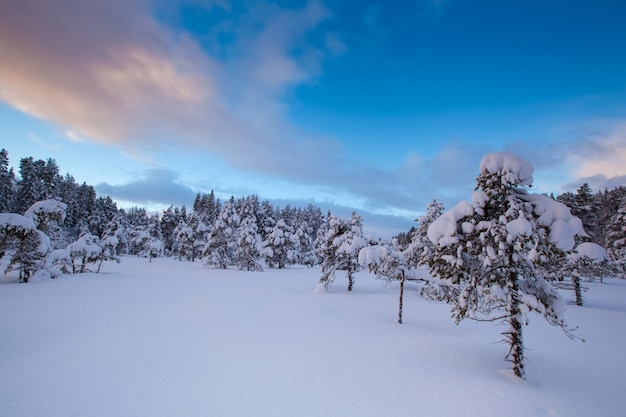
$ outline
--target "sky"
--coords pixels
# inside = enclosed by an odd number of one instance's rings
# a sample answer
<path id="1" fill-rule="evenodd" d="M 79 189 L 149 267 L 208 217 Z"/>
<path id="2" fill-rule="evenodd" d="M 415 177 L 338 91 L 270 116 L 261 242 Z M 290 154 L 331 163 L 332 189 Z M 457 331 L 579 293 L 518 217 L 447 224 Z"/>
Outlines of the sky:
<path id="1" fill-rule="evenodd" d="M 5 148 L 17 172 L 21 157 L 54 158 L 62 170 L 95 187 L 99 195 L 109 195 L 122 207 L 140 206 L 156 212 L 170 206 L 191 205 L 196 194 L 213 191 L 222 199 L 256 194 L 281 206 L 314 204 L 344 217 L 354 210 L 364 217 L 364 230 L 382 237 L 408 229 L 434 198 L 449 208 L 472 193 L 482 156 L 493 151 L 513 152 L 528 160 L 535 167 L 533 191 L 560 194 L 587 182 L 595 192 L 626 184 L 626 2 L 619 0 L 491 0 L 333 1 L 119 0 L 0 0 L 0 147 Z"/>

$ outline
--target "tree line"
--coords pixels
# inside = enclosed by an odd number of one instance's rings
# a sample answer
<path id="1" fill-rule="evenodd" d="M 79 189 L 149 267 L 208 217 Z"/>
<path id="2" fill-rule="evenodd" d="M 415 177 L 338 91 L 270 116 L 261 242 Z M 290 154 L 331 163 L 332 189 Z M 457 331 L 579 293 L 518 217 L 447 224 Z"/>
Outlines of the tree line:
<path id="1" fill-rule="evenodd" d="M 171 206 L 160 213 L 150 214 L 143 208 L 120 209 L 109 196 L 97 196 L 94 187 L 85 183 L 79 185 L 70 174 L 61 175 L 54 159 L 36 160 L 31 157 L 21 159 L 19 165 L 19 179 L 9 164 L 8 152 L 3 149 L 0 153 L 0 211 L 3 215 L 1 225 L 3 234 L 0 251 L 4 271 L 20 268 L 20 279 L 26 281 L 38 270 L 51 269 L 43 258 L 53 256 L 59 271 L 79 272 L 88 270 L 89 262 L 100 265 L 103 260 L 118 259 L 119 255 L 131 254 L 149 258 L 171 256 L 183 261 L 201 260 L 204 264 L 221 268 L 236 267 L 241 269 L 261 271 L 263 267 L 282 268 L 295 264 L 312 266 L 320 263 L 315 251 L 315 244 L 328 216 L 323 214 L 320 208 L 311 204 L 304 207 L 274 206 L 267 200 L 262 201 L 255 195 L 221 201 L 214 192 L 197 194 L 191 208 Z M 45 234 L 49 254 L 34 255 L 38 240 L 35 235 Z M 35 262 L 26 262 L 20 252 L 24 251 L 31 246 L 31 258 L 42 258 Z M 91 256 L 71 256 L 71 248 L 91 251 Z M 27 235 L 31 235 L 30 244 L 23 244 Z"/>
<path id="2" fill-rule="evenodd" d="M 531 193 L 532 165 L 517 156 L 505 153 L 488 154 L 483 159 L 471 202 L 463 201 L 448 211 L 434 199 L 412 229 L 387 241 L 368 240 L 363 234 L 362 218 L 355 211 L 349 219 L 322 213 L 318 207 L 310 204 L 304 208 L 276 207 L 254 195 L 220 201 L 212 191 L 207 194 L 198 193 L 190 210 L 171 206 L 157 215 L 148 215 L 143 208 L 118 209 L 110 197 L 97 197 L 92 186 L 76 184 L 69 174 L 61 176 L 54 160 L 38 161 L 28 158 L 21 159 L 19 181 L 9 167 L 7 153 L 3 149 L 0 153 L 0 192 L 3 212 L 0 216 L 0 258 L 5 272 L 19 267 L 21 282 L 38 273 L 49 274 L 85 272 L 90 264 L 99 266 L 105 260 L 118 260 L 121 253 L 148 257 L 171 256 L 183 261 L 201 260 L 207 266 L 261 271 L 265 268 L 284 268 L 294 264 L 319 265 L 321 274 L 317 290 L 324 293 L 334 281 L 338 271 L 345 272 L 349 291 L 353 290 L 355 273 L 365 269 L 384 280 L 401 282 L 398 321 L 402 323 L 402 293 L 405 280 L 421 281 L 420 292 L 424 297 L 450 302 L 455 320 L 501 321 L 509 325 L 502 335 L 509 347 L 508 358 L 516 375 L 524 378 L 524 352 L 522 329 L 530 312 L 537 313 L 575 339 L 563 316 L 563 298 L 557 288 L 573 290 L 576 305 L 583 305 L 581 277 L 624 276 L 626 261 L 626 187 L 594 194 L 586 183 L 575 192 L 552 196 Z"/>

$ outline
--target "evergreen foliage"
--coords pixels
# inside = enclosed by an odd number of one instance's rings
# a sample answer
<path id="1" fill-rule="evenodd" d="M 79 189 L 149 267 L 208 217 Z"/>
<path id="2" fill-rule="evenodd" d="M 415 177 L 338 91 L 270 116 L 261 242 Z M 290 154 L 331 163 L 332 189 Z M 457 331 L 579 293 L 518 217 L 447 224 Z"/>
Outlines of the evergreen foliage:
<path id="1" fill-rule="evenodd" d="M 326 291 L 335 278 L 335 272 L 338 270 L 346 271 L 346 276 L 348 280 L 348 291 L 353 290 L 354 278 L 354 273 L 358 272 L 361 268 L 358 259 L 359 251 L 367 245 L 367 243 L 363 236 L 361 216 L 354 212 L 349 220 L 332 215 L 329 216 L 327 230 L 323 237 L 319 240 L 318 254 L 322 261 L 320 267 L 322 275 L 319 282 L 318 291 L 320 290 L 320 285 Z"/>
<path id="2" fill-rule="evenodd" d="M 538 266 L 563 256 L 573 248 L 575 235 L 583 232 L 580 220 L 572 216 L 567 207 L 545 196 L 527 193 L 532 181 L 532 165 L 512 154 L 496 153 L 486 155 L 481 163 L 476 189 L 472 197 L 472 203 L 462 202 L 439 217 L 428 229 L 428 236 L 433 244 L 433 255 L 426 260 L 432 274 L 462 287 L 461 293 L 453 302 L 452 314 L 457 323 L 466 318 L 488 321 L 504 321 L 509 327 L 502 333 L 509 346 L 508 358 L 517 377 L 524 377 L 524 352 L 522 326 L 527 323 L 527 313 L 533 311 L 541 315 L 550 323 L 567 329 L 562 316 L 563 303 L 559 294 L 541 274 Z"/>

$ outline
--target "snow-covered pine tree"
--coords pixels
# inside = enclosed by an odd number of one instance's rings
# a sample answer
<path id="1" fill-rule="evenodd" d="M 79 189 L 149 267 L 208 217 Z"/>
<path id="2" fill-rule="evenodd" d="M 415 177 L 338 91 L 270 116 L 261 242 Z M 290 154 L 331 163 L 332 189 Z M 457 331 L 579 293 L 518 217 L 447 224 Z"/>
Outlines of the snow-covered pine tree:
<path id="1" fill-rule="evenodd" d="M 275 225 L 278 218 L 274 214 L 274 208 L 268 200 L 264 200 L 261 204 L 258 211 L 257 216 L 257 224 L 259 233 L 263 241 L 266 239 L 268 231 Z"/>
<path id="2" fill-rule="evenodd" d="M 149 261 L 164 254 L 164 245 L 159 220 L 154 216 L 150 217 L 147 229 L 141 231 L 134 237 L 133 244 L 138 250 L 137 255 L 141 257 L 145 257 L 149 258 Z"/>
<path id="3" fill-rule="evenodd" d="M 65 215 L 67 207 L 66 203 L 53 199 L 49 199 L 36 202 L 26 210 L 24 216 L 32 219 L 38 229 L 46 234 L 50 239 L 52 249 L 64 248 L 67 244 L 62 226 L 65 219 Z"/>
<path id="4" fill-rule="evenodd" d="M 297 262 L 298 258 L 298 250 L 299 240 L 292 227 L 288 225 L 286 221 L 281 217 L 273 227 L 269 228 L 265 241 L 262 244 L 263 248 L 262 252 L 266 263 L 270 268 L 275 268 L 282 269 Z"/>
<path id="5" fill-rule="evenodd" d="M 583 306 L 583 299 L 582 294 L 583 288 L 581 284 L 581 276 L 591 277 L 602 274 L 603 262 L 606 258 L 606 252 L 604 248 L 592 242 L 580 242 L 572 252 L 567 255 L 564 264 L 561 268 L 561 273 L 571 278 L 573 288 L 575 296 L 575 303 L 579 306 Z"/>
<path id="6" fill-rule="evenodd" d="M 388 282 L 400 281 L 398 323 L 402 323 L 403 298 L 404 284 L 406 279 L 415 278 L 414 269 L 408 265 L 405 255 L 406 248 L 404 250 L 396 237 L 389 242 L 383 242 L 362 248 L 359 252 L 358 257 L 358 261 L 360 265 L 376 275 L 376 277 L 383 279 Z"/>
<path id="7" fill-rule="evenodd" d="M 50 251 L 50 241 L 47 235 L 36 228 L 36 226 L 32 219 L 15 213 L 0 213 L 0 264 L 4 269 L 5 274 L 17 268 L 19 269 L 19 283 L 25 283 L 39 271 L 44 268 L 47 255 Z"/>
<path id="8" fill-rule="evenodd" d="M 187 254 L 192 253 L 194 240 L 193 237 L 193 232 L 187 223 L 186 219 L 181 217 L 178 224 L 174 230 L 174 246 L 176 250 L 179 262 L 184 258 L 187 260 Z"/>
<path id="9" fill-rule="evenodd" d="M 297 227 L 294 233 L 298 240 L 298 263 L 311 267 L 318 263 L 318 259 L 315 252 L 314 241 L 315 243 L 315 235 L 313 229 L 306 220 L 303 219 L 297 222 Z"/>
<path id="10" fill-rule="evenodd" d="M 533 168 L 530 163 L 513 154 L 505 153 L 493 153 L 485 156 L 480 165 L 480 171 L 471 204 L 464 201 L 440 216 L 428 229 L 428 236 L 433 244 L 433 255 L 428 261 L 431 274 L 463 286 L 460 296 L 453 300 L 453 316 L 457 323 L 466 318 L 482 321 L 503 321 L 510 326 L 502 333 L 509 346 L 507 358 L 512 364 L 513 372 L 519 377 L 524 378 L 524 350 L 522 326 L 527 323 L 527 313 L 533 311 L 541 315 L 551 324 L 561 326 L 570 337 L 562 315 L 564 303 L 559 294 L 541 274 L 537 265 L 562 257 L 574 247 L 574 236 L 583 232 L 581 221 L 572 216 L 568 208 L 547 196 L 527 193 L 532 181 Z"/>
<path id="11" fill-rule="evenodd" d="M 0 152 L 0 213 L 14 212 L 16 193 L 15 191 L 16 187 L 16 180 L 13 168 L 9 168 L 9 161 L 8 152 L 3 148 Z"/>
<path id="12" fill-rule="evenodd" d="M 161 229 L 163 237 L 164 247 L 164 251 L 167 256 L 173 255 L 175 237 L 174 235 L 174 231 L 179 222 L 179 211 L 177 207 L 176 211 L 172 205 L 162 212 L 160 224 Z"/>
<path id="13" fill-rule="evenodd" d="M 606 245 L 607 253 L 610 259 L 623 268 L 623 272 L 626 272 L 626 198 L 623 198 L 616 213 L 611 220 L 608 227 L 608 231 L 606 237 Z"/>
<path id="14" fill-rule="evenodd" d="M 348 291 L 352 290 L 354 282 L 354 273 L 358 272 L 361 268 L 358 259 L 359 251 L 368 244 L 363 236 L 361 216 L 354 211 L 350 219 L 345 219 L 332 215 L 329 216 L 328 225 L 328 230 L 319 242 L 318 253 L 321 259 L 320 269 L 323 276 L 319 280 L 317 292 L 325 291 L 334 280 L 336 271 L 341 270 L 346 271 L 346 275 L 348 279 Z"/>
<path id="15" fill-rule="evenodd" d="M 102 248 L 99 238 L 89 233 L 85 233 L 76 241 L 68 245 L 67 248 L 72 261 L 72 273 L 83 273 L 88 272 L 87 267 L 88 263 L 97 263 L 101 264 L 102 256 Z"/>
<path id="16" fill-rule="evenodd" d="M 112 221 L 119 211 L 115 202 L 111 199 L 110 195 L 105 197 L 97 197 L 95 201 L 95 208 L 88 220 L 89 230 L 95 235 L 102 236 L 110 221 Z"/>
<path id="17" fill-rule="evenodd" d="M 225 202 L 209 233 L 207 241 L 202 252 L 202 260 L 204 265 L 210 265 L 224 269 L 234 264 L 235 252 L 238 240 L 237 232 L 241 221 L 236 209 L 234 197 L 231 197 L 229 201 Z"/>
<path id="18" fill-rule="evenodd" d="M 428 239 L 427 232 L 429 227 L 444 211 L 444 205 L 435 199 L 427 206 L 425 214 L 416 219 L 418 225 L 410 236 L 411 242 L 403 252 L 407 265 L 412 268 L 417 269 L 426 265 L 432 254 L 433 243 Z M 420 289 L 420 293 L 424 298 L 449 302 L 453 296 L 458 295 L 458 288 L 448 280 L 444 280 L 433 277 L 421 277 L 425 282 Z"/>
<path id="19" fill-rule="evenodd" d="M 149 222 L 147 213 L 144 208 L 132 207 L 127 211 L 126 215 L 128 223 L 126 232 L 128 237 L 129 249 L 129 253 L 133 255 L 138 255 L 142 248 L 139 244 L 143 241 L 138 237 L 147 232 Z"/>
<path id="20" fill-rule="evenodd" d="M 411 242 L 405 253 L 405 256 L 409 265 L 416 267 L 423 263 L 422 258 L 427 251 L 433 246 L 428 238 L 427 234 L 429 226 L 444 212 L 444 205 L 435 199 L 430 203 L 428 204 L 425 214 L 416 219 L 418 225 L 411 237 Z"/>
<path id="21" fill-rule="evenodd" d="M 239 227 L 238 236 L 238 244 L 235 253 L 235 262 L 240 270 L 241 269 L 259 271 L 264 271 L 260 261 L 261 256 L 262 244 L 261 237 L 257 230 L 256 220 L 251 216 L 249 216 L 244 218 Z"/>
<path id="22" fill-rule="evenodd" d="M 15 211 L 19 213 L 23 213 L 33 204 L 37 201 L 45 200 L 47 195 L 41 176 L 42 172 L 45 167 L 45 162 L 42 160 L 34 160 L 32 157 L 20 159 L 20 179 L 17 184 L 16 203 Z"/>
<path id="23" fill-rule="evenodd" d="M 103 249 L 109 247 L 108 251 L 110 252 L 111 257 L 115 258 L 119 255 L 129 253 L 129 237 L 127 231 L 129 227 L 128 220 L 123 210 L 120 210 L 107 225 L 102 234 Z"/>
<path id="24" fill-rule="evenodd" d="M 200 257 L 203 248 L 206 242 L 206 237 L 209 229 L 202 221 L 199 214 L 193 210 L 187 217 L 185 222 L 181 217 L 181 221 L 175 230 L 179 260 L 184 259 L 194 262 L 196 258 Z"/>

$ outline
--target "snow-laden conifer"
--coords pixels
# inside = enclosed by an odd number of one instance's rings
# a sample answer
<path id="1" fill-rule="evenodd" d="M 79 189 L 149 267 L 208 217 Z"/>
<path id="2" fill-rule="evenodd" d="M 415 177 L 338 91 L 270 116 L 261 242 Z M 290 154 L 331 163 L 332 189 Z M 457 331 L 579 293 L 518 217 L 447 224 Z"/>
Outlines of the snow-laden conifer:
<path id="1" fill-rule="evenodd" d="M 87 266 L 91 263 L 100 265 L 102 261 L 102 248 L 99 238 L 89 233 L 86 233 L 77 240 L 67 246 L 67 250 L 71 258 L 72 264 L 72 273 L 81 273 L 88 272 Z"/>
<path id="2" fill-rule="evenodd" d="M 612 218 L 609 224 L 606 239 L 606 244 L 607 254 L 611 260 L 621 267 L 622 273 L 626 272 L 626 198 L 623 198 L 616 214 Z"/>
<path id="3" fill-rule="evenodd" d="M 261 258 L 262 244 L 261 237 L 257 230 L 256 220 L 251 216 L 249 216 L 244 218 L 240 224 L 238 234 L 238 242 L 235 252 L 235 262 L 239 269 L 245 269 L 249 271 L 262 271 Z"/>
<path id="4" fill-rule="evenodd" d="M 266 230 L 267 233 L 265 241 L 263 241 L 263 254 L 266 264 L 271 268 L 276 268 L 281 269 L 294 264 L 298 261 L 299 240 L 293 228 L 287 224 L 287 222 L 282 218 L 277 221 L 275 225 Z"/>
<path id="5" fill-rule="evenodd" d="M 232 196 L 223 206 L 212 227 L 202 253 L 202 261 L 204 265 L 209 265 L 225 269 L 229 266 L 235 264 L 235 254 L 238 238 L 237 234 L 241 220 L 236 211 L 235 201 Z"/>
<path id="6" fill-rule="evenodd" d="M 50 245 L 50 241 L 47 235 L 36 228 L 36 226 L 32 219 L 15 213 L 0 213 L 0 265 L 4 270 L 5 274 L 15 269 L 19 269 L 19 283 L 25 283 L 39 271 L 44 269 L 47 256 L 51 249 Z"/>
<path id="7" fill-rule="evenodd" d="M 529 194 L 528 188 L 532 183 L 533 168 L 530 163 L 513 154 L 493 153 L 485 156 L 482 161 L 475 191 L 471 203 L 463 201 L 440 216 L 428 229 L 428 236 L 433 245 L 433 255 L 427 261 L 432 275 L 447 279 L 462 287 L 460 295 L 453 300 L 453 316 L 457 322 L 467 318 L 478 320 L 504 321 L 510 326 L 502 333 L 509 346 L 508 360 L 512 362 L 513 372 L 520 377 L 524 377 L 524 348 L 521 327 L 527 323 L 527 313 L 532 311 L 541 315 L 550 323 L 564 328 L 569 336 L 563 317 L 564 302 L 552 285 L 541 276 L 539 265 L 561 257 L 573 248 L 575 235 L 583 233 L 580 219 L 572 216 L 566 206 L 544 195 Z"/>
<path id="8" fill-rule="evenodd" d="M 329 215 L 327 230 L 323 237 L 319 240 L 318 255 L 321 259 L 320 269 L 322 274 L 317 287 L 318 292 L 326 291 L 335 278 L 335 274 L 337 270 L 346 271 L 346 275 L 348 280 L 348 291 L 352 290 L 354 282 L 354 273 L 358 272 L 361 268 L 358 259 L 359 251 L 368 244 L 363 236 L 361 216 L 354 211 L 350 219 L 346 219 L 333 215 Z"/>
<path id="9" fill-rule="evenodd" d="M 32 219 L 38 230 L 42 231 L 50 238 L 52 249 L 58 249 L 66 246 L 65 237 L 62 226 L 66 215 L 67 205 L 64 203 L 55 199 L 49 199 L 36 202 L 26 210 L 24 216 Z"/>

